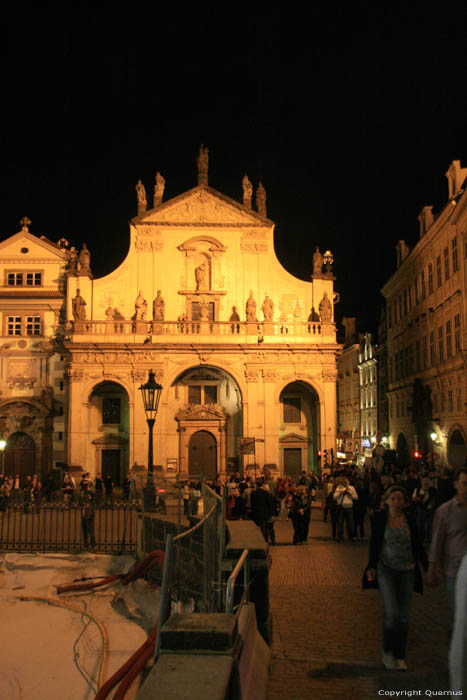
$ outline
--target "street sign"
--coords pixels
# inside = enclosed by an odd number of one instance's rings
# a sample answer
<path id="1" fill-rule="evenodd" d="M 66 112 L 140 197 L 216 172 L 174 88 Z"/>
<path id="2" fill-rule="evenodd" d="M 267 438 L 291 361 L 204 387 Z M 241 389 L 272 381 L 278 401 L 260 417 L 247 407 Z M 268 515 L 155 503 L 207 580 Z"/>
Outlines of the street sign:
<path id="1" fill-rule="evenodd" d="M 239 451 L 241 455 L 250 454 L 255 454 L 255 437 L 245 437 L 243 438 L 238 438 Z"/>

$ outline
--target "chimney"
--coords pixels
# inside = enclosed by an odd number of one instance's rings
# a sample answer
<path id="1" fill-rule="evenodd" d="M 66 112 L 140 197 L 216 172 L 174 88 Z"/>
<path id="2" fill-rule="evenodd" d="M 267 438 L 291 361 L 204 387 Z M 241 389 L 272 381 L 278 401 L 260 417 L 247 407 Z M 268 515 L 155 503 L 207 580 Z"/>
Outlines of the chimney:
<path id="1" fill-rule="evenodd" d="M 434 220 L 434 217 L 432 212 L 433 206 L 426 206 L 423 208 L 418 216 L 418 220 L 420 225 L 420 239 L 424 236 L 431 226 Z"/>
<path id="2" fill-rule="evenodd" d="M 400 240 L 397 244 L 396 248 L 397 256 L 397 267 L 399 268 L 408 255 L 410 251 L 404 240 Z"/>

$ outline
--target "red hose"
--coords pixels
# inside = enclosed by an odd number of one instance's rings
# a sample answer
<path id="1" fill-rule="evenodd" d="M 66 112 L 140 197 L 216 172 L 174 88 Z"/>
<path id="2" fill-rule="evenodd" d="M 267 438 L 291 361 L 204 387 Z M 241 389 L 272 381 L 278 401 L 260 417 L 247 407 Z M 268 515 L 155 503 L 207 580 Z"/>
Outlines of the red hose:
<path id="1" fill-rule="evenodd" d="M 138 649 L 98 690 L 95 700 L 105 700 L 112 689 L 122 680 L 121 684 L 114 696 L 114 700 L 122 700 L 132 683 L 149 659 L 154 655 L 158 625 L 157 622 L 152 631 L 146 640 Z M 70 591 L 89 590 L 101 587 L 119 580 L 125 585 L 143 576 L 151 568 L 156 565 L 164 566 L 165 552 L 161 550 L 154 550 L 125 574 L 121 574 L 110 576 L 96 583 L 79 583 L 56 586 L 58 594 Z"/>

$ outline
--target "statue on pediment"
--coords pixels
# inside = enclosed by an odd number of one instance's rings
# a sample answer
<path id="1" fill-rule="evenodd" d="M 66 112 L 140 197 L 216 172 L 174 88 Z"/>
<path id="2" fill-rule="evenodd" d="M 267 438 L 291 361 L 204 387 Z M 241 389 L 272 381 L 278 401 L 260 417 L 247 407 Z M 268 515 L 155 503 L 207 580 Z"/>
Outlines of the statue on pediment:
<path id="1" fill-rule="evenodd" d="M 69 272 L 75 273 L 77 272 L 78 258 L 78 253 L 75 247 L 73 246 L 72 246 L 69 251 L 68 258 L 68 268 Z"/>
<path id="2" fill-rule="evenodd" d="M 83 243 L 83 246 L 79 254 L 78 269 L 80 273 L 88 274 L 91 272 L 90 265 L 90 259 L 91 255 L 85 243 Z"/>
<path id="3" fill-rule="evenodd" d="M 165 180 L 163 176 L 157 171 L 155 180 L 154 197 L 154 208 L 158 206 L 162 203 L 165 186 Z"/>
<path id="4" fill-rule="evenodd" d="M 163 321 L 165 317 L 165 302 L 161 294 L 161 290 L 157 290 L 157 295 L 153 302 L 153 319 L 157 321 Z"/>
<path id="5" fill-rule="evenodd" d="M 319 304 L 319 314 L 321 322 L 330 322 L 332 317 L 332 306 L 326 291 L 324 291 L 323 296 Z"/>
<path id="6" fill-rule="evenodd" d="M 199 154 L 197 158 L 197 163 L 198 171 L 199 175 L 206 175 L 206 177 L 208 173 L 209 157 L 209 152 L 208 148 L 201 144 Z"/>
<path id="7" fill-rule="evenodd" d="M 252 204 L 253 187 L 246 173 L 242 180 L 243 198 L 243 202 L 244 206 L 250 209 Z"/>
<path id="8" fill-rule="evenodd" d="M 206 261 L 202 263 L 202 264 L 195 268 L 195 272 L 196 288 L 197 291 L 209 289 L 208 280 L 208 265 Z"/>
<path id="9" fill-rule="evenodd" d="M 264 317 L 264 322 L 273 322 L 274 306 L 274 302 L 270 299 L 268 295 L 266 295 L 262 306 L 262 310 Z"/>
<path id="10" fill-rule="evenodd" d="M 320 252 L 318 247 L 316 245 L 315 251 L 313 255 L 313 274 L 316 275 L 320 275 L 322 272 L 323 260 L 323 256 Z"/>
<path id="11" fill-rule="evenodd" d="M 256 202 L 257 210 L 259 214 L 265 217 L 267 216 L 266 207 L 266 192 L 264 187 L 260 181 L 257 188 L 256 197 Z"/>
<path id="12" fill-rule="evenodd" d="M 140 290 L 135 302 L 135 313 L 134 320 L 145 320 L 147 311 L 147 302 L 144 298 L 142 291 Z"/>
<path id="13" fill-rule="evenodd" d="M 257 305 L 254 296 L 253 290 L 250 290 L 249 297 L 246 303 L 246 318 L 247 322 L 257 322 L 257 318 L 256 313 Z"/>
<path id="14" fill-rule="evenodd" d="M 84 321 L 86 318 L 86 302 L 80 294 L 80 290 L 78 287 L 76 296 L 72 299 L 72 311 L 74 319 L 78 321 Z"/>
<path id="15" fill-rule="evenodd" d="M 140 178 L 135 188 L 137 193 L 138 216 L 139 216 L 146 212 L 147 208 L 146 190 L 142 182 Z"/>

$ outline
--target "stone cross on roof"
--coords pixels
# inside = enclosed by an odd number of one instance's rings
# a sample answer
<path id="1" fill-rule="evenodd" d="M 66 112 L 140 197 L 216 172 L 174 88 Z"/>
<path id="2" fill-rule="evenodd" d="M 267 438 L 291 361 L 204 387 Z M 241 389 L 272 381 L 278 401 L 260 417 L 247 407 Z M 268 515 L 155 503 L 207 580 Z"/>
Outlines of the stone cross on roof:
<path id="1" fill-rule="evenodd" d="M 24 217 L 20 220 L 20 224 L 22 225 L 22 230 L 26 231 L 30 231 L 29 230 L 28 226 L 32 224 L 32 222 L 28 217 Z"/>

